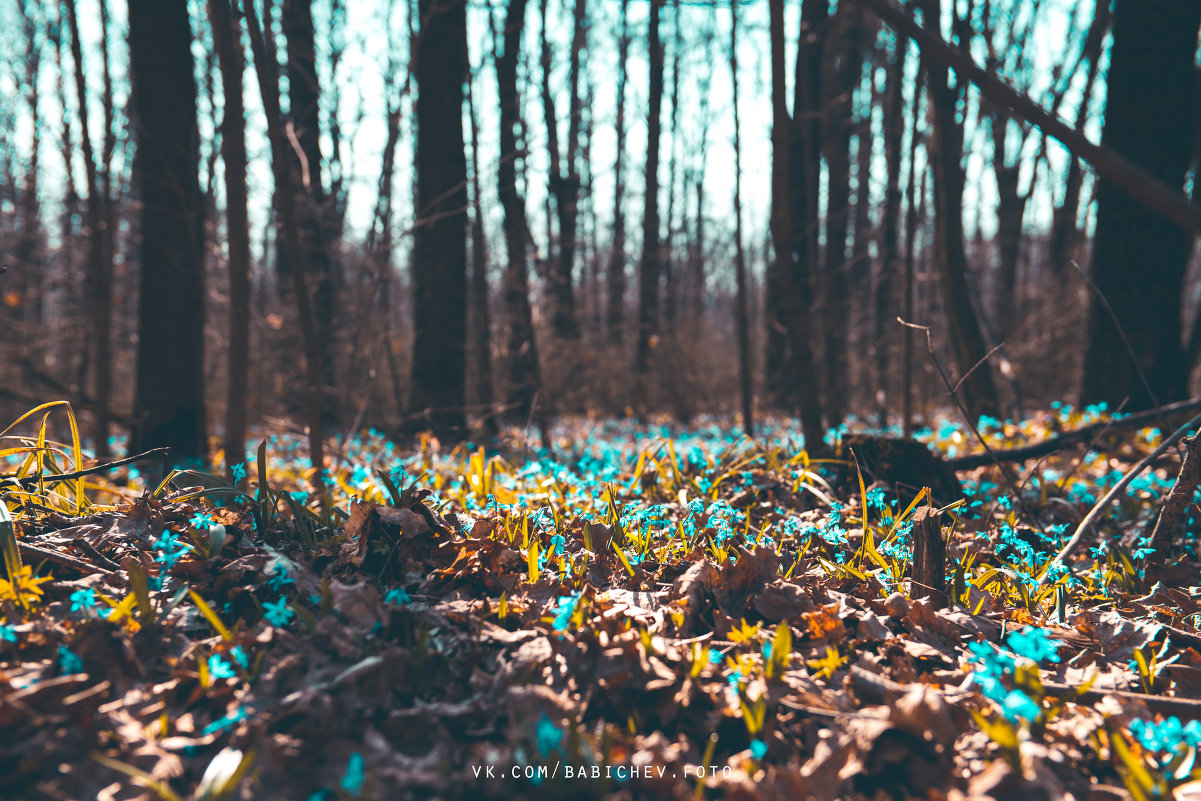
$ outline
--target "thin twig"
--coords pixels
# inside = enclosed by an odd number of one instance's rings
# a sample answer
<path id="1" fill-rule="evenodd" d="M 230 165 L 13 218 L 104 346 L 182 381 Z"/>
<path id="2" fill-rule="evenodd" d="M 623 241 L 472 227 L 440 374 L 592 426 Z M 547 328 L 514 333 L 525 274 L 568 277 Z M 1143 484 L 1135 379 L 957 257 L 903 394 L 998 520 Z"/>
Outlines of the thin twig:
<path id="1" fill-rule="evenodd" d="M 1156 460 L 1171 448 L 1190 430 L 1201 424 L 1201 415 L 1197 415 L 1178 429 L 1166 439 L 1155 450 L 1136 465 L 1092 508 L 1079 525 L 1071 538 L 1063 547 L 1053 560 L 1048 562 L 1037 582 L 1037 586 L 1043 586 L 1055 567 L 1063 566 L 1066 559 L 1079 545 L 1085 535 L 1107 507 L 1131 482 Z"/>
<path id="2" fill-rule="evenodd" d="M 992 449 L 980 433 L 968 410 L 963 405 L 937 357 L 934 350 L 929 326 L 914 324 L 897 317 L 898 322 L 907 327 L 923 331 L 926 337 L 930 357 L 950 395 L 973 433 L 1003 477 L 1024 515 L 1041 533 L 1046 534 L 1040 522 L 1027 508 L 1014 478 L 995 455 Z"/>
<path id="3" fill-rule="evenodd" d="M 14 477 L 7 477 L 0 481 L 0 485 L 7 484 L 14 484 L 23 488 L 29 488 L 37 485 L 41 482 L 58 482 L 77 479 L 83 477 L 103 472 L 141 460 L 151 456 L 168 453 L 169 448 L 160 447 L 138 454 L 66 474 L 56 474 L 43 476 L 35 475 L 20 478 Z"/>

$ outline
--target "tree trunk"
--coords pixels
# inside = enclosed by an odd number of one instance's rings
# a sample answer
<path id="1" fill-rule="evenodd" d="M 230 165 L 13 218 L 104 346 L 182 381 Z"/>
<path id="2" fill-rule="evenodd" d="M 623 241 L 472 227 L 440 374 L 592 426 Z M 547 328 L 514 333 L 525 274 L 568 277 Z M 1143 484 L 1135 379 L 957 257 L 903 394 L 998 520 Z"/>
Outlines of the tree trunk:
<path id="1" fill-rule="evenodd" d="M 86 222 L 88 231 L 89 257 L 85 290 L 93 351 L 91 359 L 93 375 L 94 398 L 97 404 L 95 413 L 93 435 L 97 460 L 105 461 L 110 453 L 108 435 L 112 388 L 111 306 L 112 288 L 112 266 L 111 255 L 106 248 L 107 237 L 104 224 L 104 201 L 87 116 L 88 101 L 77 12 L 75 0 L 67 0 L 66 6 L 71 45 L 86 185 Z"/>
<path id="2" fill-rule="evenodd" d="M 1049 261 L 1054 275 L 1060 279 L 1064 276 L 1082 237 L 1077 224 L 1084 174 L 1080 159 L 1073 156 L 1070 161 L 1062 202 L 1054 209 L 1050 234 Z M 1111 21 L 1111 0 L 1096 0 L 1096 10 L 1081 56 L 1088 61 L 1088 70 L 1080 104 L 1077 110 L 1075 125 L 1076 130 L 1083 134 L 1094 84 L 1099 73 L 1103 43 Z"/>
<path id="3" fill-rule="evenodd" d="M 411 406 L 438 435 L 458 435 L 465 429 L 466 311 L 467 274 L 466 253 L 468 199 L 463 123 L 463 89 L 467 60 L 466 0 L 420 0 L 420 41 L 415 68 L 418 91 L 416 103 L 417 140 L 415 157 L 417 174 L 416 213 L 413 253 L 414 339 Z"/>
<path id="4" fill-rule="evenodd" d="M 503 35 L 503 51 L 496 61 L 497 81 L 500 110 L 500 154 L 498 172 L 498 192 L 504 215 L 503 225 L 507 254 L 503 293 L 507 327 L 508 371 L 506 414 L 512 420 L 524 422 L 532 415 L 540 384 L 538 357 L 529 300 L 529 270 L 527 260 L 527 222 L 524 199 L 517 189 L 517 163 L 523 156 L 518 150 L 517 137 L 520 121 L 520 99 L 517 87 L 517 71 L 528 0 L 509 0 Z"/>
<path id="5" fill-rule="evenodd" d="M 875 289 L 874 341 L 875 357 L 875 400 L 879 424 L 882 428 L 886 423 L 890 386 L 888 368 L 890 363 L 889 332 L 896 331 L 895 311 L 905 307 L 895 303 L 894 277 L 904 270 L 898 246 L 902 196 L 900 179 L 903 160 L 904 101 L 902 92 L 909 39 L 898 37 L 895 41 L 893 56 L 885 89 L 883 124 L 883 134 L 886 164 L 886 183 L 882 223 L 879 234 L 881 259 Z M 915 86 L 915 94 L 920 94 L 920 87 Z M 909 329 L 902 335 L 907 337 Z"/>
<path id="6" fill-rule="evenodd" d="M 323 428 L 334 425 L 338 419 L 335 359 L 335 315 L 336 287 L 330 243 L 331 229 L 328 204 L 322 176 L 323 159 L 320 144 L 320 86 L 316 67 L 315 38 L 311 0 L 284 0 L 280 20 L 286 43 L 289 110 L 286 121 L 286 134 L 291 142 L 288 152 L 291 166 L 298 178 L 293 185 L 298 193 L 295 203 L 306 273 L 312 276 L 312 301 L 317 333 L 321 380 Z M 286 247 L 281 253 L 280 264 L 285 272 L 290 269 Z"/>
<path id="7" fill-rule="evenodd" d="M 627 67 L 630 38 L 628 30 L 628 0 L 621 0 L 621 29 L 618 45 L 618 77 L 616 123 L 616 144 L 613 236 L 607 272 L 607 304 L 606 325 L 609 341 L 615 344 L 621 344 L 624 333 L 624 310 L 626 283 L 625 268 L 625 190 L 623 162 L 624 152 Z"/>
<path id="8" fill-rule="evenodd" d="M 135 423 L 129 448 L 135 452 L 163 446 L 171 447 L 174 463 L 201 466 L 206 455 L 204 389 L 204 293 L 196 99 L 197 93 L 191 52 L 192 34 L 186 0 L 129 0 L 129 46 L 132 108 L 138 145 L 135 170 L 141 203 L 141 271 L 135 399 Z"/>
<path id="9" fill-rule="evenodd" d="M 738 0 L 731 0 L 730 63 L 733 96 L 732 100 L 734 135 L 734 161 L 735 268 L 737 292 L 736 297 L 736 329 L 738 349 L 740 394 L 744 433 L 753 439 L 755 430 L 754 415 L 753 381 L 749 337 L 749 292 L 743 244 L 741 192 L 741 151 L 737 41 Z"/>
<path id="10" fill-rule="evenodd" d="M 308 432 L 313 483 L 320 492 L 324 484 L 324 431 L 321 412 L 322 392 L 317 328 L 309 298 L 295 197 L 292 185 L 292 171 L 288 159 L 288 144 L 285 137 L 278 82 L 279 67 L 274 50 L 269 48 L 252 0 L 245 0 L 247 26 L 258 84 L 265 114 L 270 145 L 276 198 L 282 221 L 284 244 L 288 258 L 295 269 L 290 270 L 292 289 L 297 307 L 303 347 L 305 368 Z"/>
<path id="11" fill-rule="evenodd" d="M 475 401 L 488 429 L 495 429 L 495 421 L 492 415 L 493 396 L 492 383 L 492 367 L 490 338 L 491 324 L 487 271 L 488 267 L 488 253 L 482 213 L 481 189 L 479 177 L 481 165 L 478 146 L 479 130 L 473 96 L 474 73 L 467 81 L 467 103 L 471 128 L 472 200 L 471 240 L 472 266 L 469 292 L 470 326 L 473 335 L 471 341 L 474 358 L 471 371 L 476 389 Z"/>
<path id="12" fill-rule="evenodd" d="M 558 255 L 554 258 L 548 229 L 547 275 L 551 309 L 551 324 L 556 336 L 562 339 L 578 339 L 579 328 L 576 316 L 574 290 L 574 264 L 577 248 L 578 204 L 581 182 L 577 160 L 580 130 L 580 58 L 585 46 L 585 34 L 587 25 L 586 0 L 575 0 L 573 33 L 569 72 L 568 130 L 565 157 L 560 161 L 557 118 L 550 87 L 551 51 L 547 29 L 547 8 L 549 0 L 541 0 L 541 45 L 542 95 L 550 161 L 549 195 L 554 198 L 558 228 Z"/>
<path id="13" fill-rule="evenodd" d="M 246 179 L 247 159 L 245 141 L 243 94 L 243 76 L 245 60 L 241 45 L 241 29 L 235 23 L 229 0 L 209 0 L 208 9 L 213 31 L 213 39 L 221 70 L 224 101 L 221 146 L 225 181 L 229 279 L 230 285 L 228 379 L 225 421 L 225 457 L 227 474 L 233 464 L 244 462 L 248 419 L 250 328 L 250 247 Z"/>
<path id="14" fill-rule="evenodd" d="M 650 0 L 649 35 L 649 80 L 647 156 L 644 179 L 645 184 L 642 252 L 639 268 L 639 299 L 638 338 L 635 367 L 638 375 L 644 377 L 650 373 L 652 349 L 656 346 L 659 330 L 659 287 L 661 272 L 659 197 L 659 162 L 664 69 L 664 55 L 660 34 L 660 12 L 665 0 Z"/>
<path id="15" fill-rule="evenodd" d="M 963 125 L 956 115 L 956 109 L 963 87 L 949 84 L 949 69 L 929 59 L 923 49 L 923 66 L 926 72 L 932 128 L 931 159 L 934 174 L 935 230 L 934 250 L 941 279 L 944 310 L 948 324 L 948 338 L 961 376 L 967 375 L 959 386 L 960 400 L 973 416 L 997 413 L 996 393 L 989 364 L 982 364 L 972 370 L 989 353 L 974 308 L 968 283 L 968 265 L 963 236 L 963 189 L 966 181 L 962 163 L 964 139 Z M 941 0 L 922 0 L 920 6 L 927 24 L 935 28 L 941 17 Z"/>
<path id="16" fill-rule="evenodd" d="M 787 108 L 784 56 L 784 15 L 783 0 L 769 0 L 770 20 L 773 123 L 772 130 L 772 194 L 771 229 L 775 252 L 774 280 L 770 274 L 767 288 L 769 343 L 773 331 L 782 331 L 790 360 L 783 375 L 773 376 L 777 383 L 787 378 L 798 396 L 805 447 L 812 453 L 824 448 L 824 438 L 810 338 L 808 306 L 809 297 L 800 279 L 802 275 L 795 246 L 798 241 L 793 220 L 796 183 L 791 161 L 794 139 L 794 125 Z M 776 398 L 790 398 L 792 394 L 776 383 Z M 812 18 L 803 26 L 802 39 L 810 38 Z M 775 354 L 769 345 L 769 359 Z M 815 236 L 804 240 L 815 243 Z M 815 215 L 816 207 L 808 209 Z"/>
<path id="17" fill-rule="evenodd" d="M 1184 398 L 1189 372 L 1181 345 L 1182 330 L 1180 300 L 1193 237 L 1146 208 L 1104 178 L 1098 188 L 1096 229 L 1092 270 L 1093 281 L 1115 314 L 1117 323 L 1099 301 L 1091 304 L 1082 396 L 1085 402 L 1107 401 L 1114 408 L 1129 396 L 1131 412 Z M 1108 75 L 1107 105 L 1102 144 L 1121 153 L 1174 189 L 1182 187 L 1194 145 L 1197 120 L 1197 99 L 1194 60 L 1201 21 L 1201 3 L 1182 3 L 1169 0 L 1117 0 L 1114 8 L 1112 53 Z M 1123 333 L 1138 365 L 1127 356 Z M 1144 388 L 1140 373 L 1144 375 L 1150 388 Z"/>
<path id="18" fill-rule="evenodd" d="M 829 428 L 839 427 L 847 411 L 848 358 L 847 341 L 850 324 L 849 314 L 847 241 L 850 221 L 852 181 L 850 157 L 850 140 L 853 130 L 853 96 L 861 74 L 860 52 L 853 27 L 857 24 L 856 11 L 845 5 L 835 19 L 834 34 L 823 44 L 832 50 L 825 63 L 834 69 L 829 84 L 830 96 L 821 113 L 826 121 L 824 133 L 828 202 L 826 244 L 824 264 L 824 306 L 822 314 L 825 344 L 823 355 L 823 376 L 826 381 L 826 401 L 824 407 Z"/>

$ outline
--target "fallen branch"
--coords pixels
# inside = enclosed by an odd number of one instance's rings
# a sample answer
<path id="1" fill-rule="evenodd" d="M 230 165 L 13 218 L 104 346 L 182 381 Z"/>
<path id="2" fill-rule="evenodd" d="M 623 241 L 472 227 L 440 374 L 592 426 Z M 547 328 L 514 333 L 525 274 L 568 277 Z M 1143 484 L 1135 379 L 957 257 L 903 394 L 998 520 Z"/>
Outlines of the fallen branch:
<path id="1" fill-rule="evenodd" d="M 1056 139 L 1074 155 L 1089 164 L 1102 179 L 1119 187 L 1149 210 L 1171 221 L 1185 231 L 1196 234 L 1201 233 L 1201 207 L 1191 202 L 1179 187 L 1174 188 L 1114 149 L 1092 142 L 1084 133 L 1009 85 L 996 75 L 980 67 L 966 51 L 951 46 L 936 32 L 920 25 L 892 0 L 857 0 L 897 32 L 914 40 L 920 47 L 924 57 L 939 65 L 954 69 L 956 73 L 976 85 L 982 95 L 1004 116 L 1035 126 L 1046 135 Z"/>
<path id="2" fill-rule="evenodd" d="M 1185 454 L 1179 475 L 1157 519 L 1150 538 L 1153 547 L 1158 552 L 1166 551 L 1176 533 L 1180 530 L 1185 511 L 1192 502 L 1196 490 L 1201 480 L 1201 436 L 1195 434 L 1184 439 Z"/>
<path id="3" fill-rule="evenodd" d="M 0 480 L 0 486 L 9 485 L 16 485 L 23 489 L 35 487 L 41 482 L 48 483 L 53 483 L 81 478 L 86 476 L 100 473 L 154 456 L 167 453 L 170 449 L 163 447 L 159 447 L 131 456 L 76 471 L 71 473 L 46 475 L 33 475 L 19 478 L 10 476 Z"/>
<path id="4" fill-rule="evenodd" d="M 993 464 L 994 460 L 1005 462 L 1018 462 L 1039 457 L 1088 440 L 1101 431 L 1140 428 L 1167 415 L 1201 410 L 1201 399 L 1192 399 L 1129 415 L 1120 419 L 1098 422 L 1028 445 L 1015 448 L 968 455 L 946 460 L 953 470 L 963 471 Z"/>
<path id="5" fill-rule="evenodd" d="M 1113 500 L 1119 496 L 1134 479 L 1178 442 L 1188 432 L 1201 424 L 1201 415 L 1197 415 L 1166 438 L 1161 445 L 1136 465 L 1092 508 L 1079 525 L 1073 535 L 1056 556 L 1046 566 L 1038 580 L 1037 586 L 1042 587 L 1053 572 L 1058 573 L 1057 567 L 1062 567 L 1066 559 L 1079 545 L 1085 535 Z"/>

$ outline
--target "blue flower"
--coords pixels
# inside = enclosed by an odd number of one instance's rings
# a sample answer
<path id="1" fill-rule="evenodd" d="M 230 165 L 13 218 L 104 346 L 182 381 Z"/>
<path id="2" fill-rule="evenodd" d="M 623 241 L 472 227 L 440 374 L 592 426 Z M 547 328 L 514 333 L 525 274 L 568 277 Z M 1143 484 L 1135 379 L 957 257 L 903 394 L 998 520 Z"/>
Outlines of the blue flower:
<path id="1" fill-rule="evenodd" d="M 1063 643 L 1049 638 L 1045 630 L 1035 627 L 1027 627 L 1024 631 L 1011 633 L 1007 639 L 1007 643 L 1012 650 L 1019 655 L 1037 662 L 1045 660 L 1052 662 L 1059 662 L 1058 647 Z"/>
<path id="2" fill-rule="evenodd" d="M 886 507 L 885 491 L 881 488 L 877 487 L 872 489 L 867 492 L 867 502 L 869 509 L 874 509 L 882 512 Z"/>
<path id="3" fill-rule="evenodd" d="M 710 663 L 716 664 L 721 662 L 723 658 L 723 654 L 718 650 L 710 647 L 708 655 Z"/>
<path id="4" fill-rule="evenodd" d="M 202 730 L 202 735 L 208 735 L 219 732 L 234 725 L 238 722 L 246 718 L 247 714 L 244 708 L 240 707 L 238 709 L 214 721 Z"/>
<path id="5" fill-rule="evenodd" d="M 82 660 L 67 647 L 60 645 L 58 648 L 58 660 L 60 668 L 64 674 L 69 674 L 83 672 L 84 668 Z"/>
<path id="6" fill-rule="evenodd" d="M 180 546 L 177 533 L 173 532 L 169 529 L 164 529 L 161 535 L 151 546 L 158 550 L 171 550 Z"/>
<path id="7" fill-rule="evenodd" d="M 244 463 L 238 463 L 231 466 L 231 474 L 235 482 L 239 482 L 246 477 L 247 471 Z"/>
<path id="8" fill-rule="evenodd" d="M 4 640 L 9 642 L 16 643 L 18 638 L 16 630 L 12 627 L 6 624 L 0 623 L 0 640 Z"/>
<path id="9" fill-rule="evenodd" d="M 242 647 L 243 646 L 238 645 L 230 649 L 230 655 L 238 666 L 243 670 L 248 670 L 249 666 L 249 659 Z"/>
<path id="10" fill-rule="evenodd" d="M 276 592 L 283 592 L 284 585 L 294 584 L 294 579 L 289 574 L 288 567 L 282 562 L 278 561 L 273 563 L 268 567 L 274 567 L 268 582 L 270 588 Z"/>
<path id="11" fill-rule="evenodd" d="M 750 750 L 752 755 L 755 760 L 761 760 L 767 754 L 767 746 L 761 739 L 753 739 L 750 744 Z"/>
<path id="12" fill-rule="evenodd" d="M 233 678 L 235 674 L 230 664 L 219 655 L 213 654 L 208 658 L 207 663 L 208 672 L 213 679 L 218 679 Z"/>
<path id="13" fill-rule="evenodd" d="M 572 595 L 563 597 L 558 600 L 556 615 L 553 625 L 555 631 L 561 632 L 567 629 L 574 613 L 580 597 L 580 593 L 576 593 Z"/>
<path id="14" fill-rule="evenodd" d="M 404 588 L 397 587 L 389 590 L 386 594 L 384 598 L 385 603 L 394 604 L 400 606 L 406 605 L 411 601 L 411 597 Z"/>
<path id="15" fill-rule="evenodd" d="M 975 641 L 968 644 L 968 649 L 974 655 L 969 660 L 977 665 L 978 672 L 997 678 L 1013 670 L 1016 664 L 1015 657 L 987 643 Z"/>
<path id="16" fill-rule="evenodd" d="M 346 770 L 340 782 L 341 787 L 353 797 L 357 798 L 361 796 L 365 779 L 365 761 L 361 753 L 356 751 L 351 754 L 348 761 Z"/>
<path id="17" fill-rule="evenodd" d="M 94 610 L 97 605 L 95 590 L 91 588 L 77 590 L 71 594 L 70 598 L 71 604 L 71 611 L 76 612 L 89 612 Z"/>
<path id="18" fill-rule="evenodd" d="M 548 756 L 551 751 L 560 748 L 564 732 L 543 712 L 536 726 L 536 735 L 538 748 L 543 757 Z"/>
<path id="19" fill-rule="evenodd" d="M 742 680 L 742 676 L 740 670 L 734 670 L 727 678 L 728 683 L 733 687 L 737 688 Z"/>
<path id="20" fill-rule="evenodd" d="M 1031 721 L 1035 720 L 1041 712 L 1041 707 L 1022 691 L 1016 689 L 1009 692 L 1002 703 L 1002 712 L 1009 721 L 1015 723 L 1020 719 Z"/>
<path id="21" fill-rule="evenodd" d="M 189 525 L 196 529 L 206 529 L 214 525 L 215 522 L 209 513 L 205 511 L 198 511 L 189 520 Z"/>
<path id="22" fill-rule="evenodd" d="M 289 624 L 294 616 L 294 612 L 288 607 L 287 598 L 282 595 L 277 602 L 267 602 L 263 604 L 266 619 L 273 626 L 282 628 Z"/>

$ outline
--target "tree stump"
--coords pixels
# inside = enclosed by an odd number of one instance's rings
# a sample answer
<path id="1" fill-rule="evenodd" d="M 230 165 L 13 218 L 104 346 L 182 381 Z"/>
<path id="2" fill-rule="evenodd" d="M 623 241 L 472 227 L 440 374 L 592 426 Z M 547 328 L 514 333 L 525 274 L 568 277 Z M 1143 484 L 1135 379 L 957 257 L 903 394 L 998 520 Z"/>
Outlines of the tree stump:
<path id="1" fill-rule="evenodd" d="M 945 544 L 937 510 L 929 506 L 922 506 L 913 513 L 911 534 L 913 541 L 913 556 L 911 572 L 912 586 L 911 596 L 915 599 L 925 599 L 936 608 L 944 608 L 947 604 L 945 573 Z"/>

